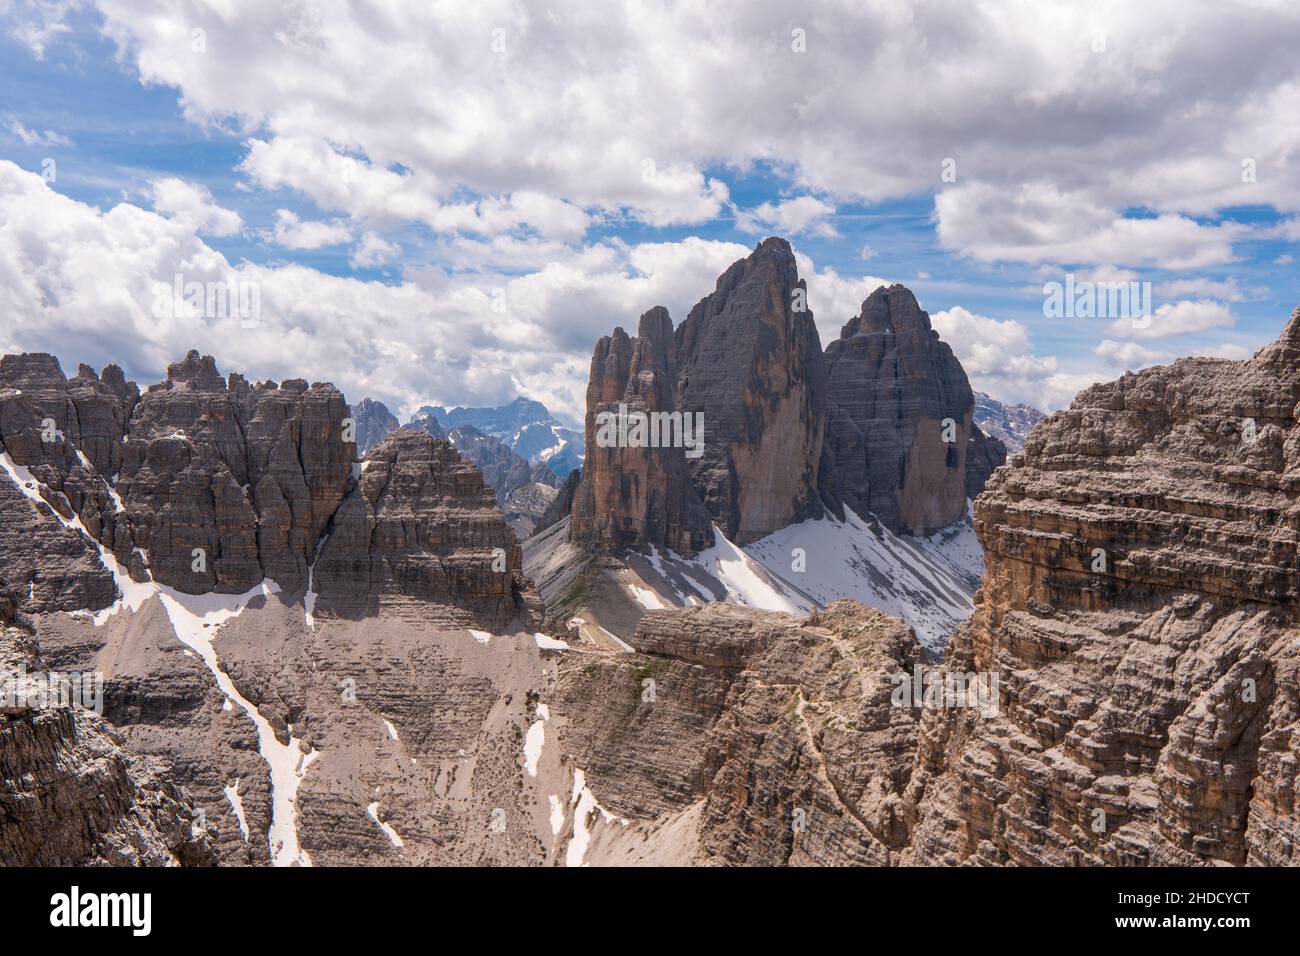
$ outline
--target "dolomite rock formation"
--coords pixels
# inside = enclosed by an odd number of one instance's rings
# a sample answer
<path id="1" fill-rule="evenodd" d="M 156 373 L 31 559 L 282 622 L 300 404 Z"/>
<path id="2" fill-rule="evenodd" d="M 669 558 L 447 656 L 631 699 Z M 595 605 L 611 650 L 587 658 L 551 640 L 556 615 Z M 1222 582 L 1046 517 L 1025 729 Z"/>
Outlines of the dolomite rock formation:
<path id="1" fill-rule="evenodd" d="M 403 428 L 389 435 L 367 455 L 354 488 L 335 513 L 313 571 L 320 607 L 352 617 L 377 614 L 381 605 L 411 610 L 411 604 L 436 605 L 449 624 L 500 631 L 522 613 L 538 612 L 536 624 L 541 625 L 540 609 L 521 573 L 521 548 L 502 518 L 493 493 L 474 466 L 461 458 L 451 443 Z M 417 608 L 411 612 L 426 616 L 430 610 Z"/>
<path id="2" fill-rule="evenodd" d="M 303 380 L 249 384 L 236 373 L 223 381 L 212 358 L 191 351 L 182 362 L 169 366 L 167 380 L 146 390 L 133 414 L 116 487 L 132 519 L 135 544 L 148 554 L 153 579 L 190 593 L 246 591 L 267 576 L 290 589 L 304 588 L 315 545 L 346 491 L 356 447 L 345 440 L 344 422 L 351 414 L 341 393 L 328 383 L 310 386 Z M 193 550 L 202 549 L 204 561 L 196 566 Z"/>
<path id="3" fill-rule="evenodd" d="M 543 462 L 531 464 L 513 451 L 504 443 L 470 426 L 459 426 L 448 432 L 447 437 L 462 458 L 475 465 L 502 505 L 516 489 L 533 482 L 558 488 L 560 481 Z"/>
<path id="4" fill-rule="evenodd" d="M 500 838 L 481 823 L 498 806 L 520 821 L 532 814 L 540 796 L 520 779 L 520 746 L 532 705 L 528 696 L 546 684 L 549 651 L 533 634 L 549 626 L 539 599 L 519 571 L 519 547 L 482 476 L 447 443 L 413 431 L 396 431 L 361 464 L 338 435 L 349 411 L 333 387 L 293 381 L 249 386 L 236 374 L 223 381 L 212 359 L 191 354 L 143 397 L 112 368 L 66 379 L 49 356 L 0 359 L 0 576 L 10 591 L 3 613 L 20 611 L 32 624 L 44 667 L 103 675 L 104 717 L 57 710 L 36 716 L 0 745 L 1 792 L 14 798 L 0 852 L 19 862 L 190 862 L 215 859 L 225 866 L 283 862 L 541 863 L 549 853 L 528 825 Z M 176 581 L 191 560 L 174 538 L 214 532 L 207 580 Z M 206 836 L 190 848 L 176 821 L 183 785 Z M 287 780 L 274 784 L 269 762 L 287 760 L 293 771 L 297 802 L 286 802 Z M 472 793 L 451 785 L 472 752 Z M 407 831 L 400 847 L 376 821 Z M 255 587 L 231 594 L 255 568 Z M 102 474 L 90 455 L 116 470 Z"/>
<path id="5" fill-rule="evenodd" d="M 987 556 L 981 603 L 950 645 L 949 666 L 1003 675 L 1001 715 L 991 720 L 945 711 L 924 722 L 911 796 L 917 806 L 908 861 L 927 864 L 1114 865 L 1300 864 L 1300 724 L 1300 641 L 1297 637 L 1300 589 L 1300 315 L 1298 310 L 1279 340 L 1248 361 L 1190 358 L 1093 387 L 1035 428 L 1022 453 L 994 475 L 976 507 L 975 523 Z"/>
<path id="6" fill-rule="evenodd" d="M 842 328 L 841 337 L 825 350 L 830 404 L 826 439 L 834 458 L 838 490 L 844 502 L 859 514 L 874 513 L 893 533 L 929 534 L 962 518 L 969 492 L 982 490 L 983 480 L 1005 456 L 1005 449 L 972 432 L 973 394 L 964 371 L 948 345 L 940 340 L 912 293 L 900 284 L 876 289 L 863 303 L 861 313 Z M 952 422 L 946 435 L 945 420 Z"/>
<path id="7" fill-rule="evenodd" d="M 0 596 L 0 866 L 70 866 L 93 865 L 201 866 L 214 863 L 213 845 L 186 793 L 170 780 L 165 762 L 124 751 L 122 738 L 100 715 L 53 691 L 29 632 L 13 625 L 14 599 Z"/>
<path id="8" fill-rule="evenodd" d="M 399 427 L 399 421 L 384 404 L 365 397 L 358 403 L 351 406 L 350 411 L 355 424 L 355 435 L 358 452 L 364 454 L 387 435 Z"/>
<path id="9" fill-rule="evenodd" d="M 690 462 L 691 477 L 712 518 L 730 540 L 744 545 L 794 522 L 823 514 L 821 490 L 827 406 L 826 367 L 812 313 L 806 306 L 806 284 L 798 276 L 793 252 L 787 240 L 771 237 L 758 244 L 751 256 L 734 264 L 718 279 L 715 291 L 699 302 L 675 332 L 678 405 L 683 412 L 704 413 L 705 441 L 703 456 Z"/>
<path id="10" fill-rule="evenodd" d="M 620 328 L 598 342 L 593 357 L 588 388 L 585 433 L 586 459 L 573 501 L 571 540 L 594 550 L 611 551 L 653 545 L 692 555 L 713 543 L 709 517 L 690 480 L 685 447 L 641 447 L 599 441 L 601 416 L 644 415 L 674 411 L 678 348 L 674 340 L 671 320 L 666 310 L 658 306 L 641 316 L 637 338 L 631 338 Z M 707 414 L 705 442 L 718 440 L 707 435 Z"/>
<path id="11" fill-rule="evenodd" d="M 841 601 L 804 619 L 722 604 L 647 614 L 633 638 L 634 654 L 569 653 L 561 661 L 558 687 L 562 742 L 606 810 L 648 829 L 646 841 L 675 840 L 689 849 L 686 862 L 731 865 L 888 865 L 907 844 L 903 795 L 912 772 L 918 711 L 891 706 L 892 674 L 923 664 L 924 655 L 909 629 L 895 619 L 851 601 Z M 613 854 L 598 862 L 624 862 Z"/>
<path id="12" fill-rule="evenodd" d="M 531 534 L 538 535 L 568 517 L 572 511 L 574 499 L 581 481 L 582 473 L 580 468 L 570 472 L 560 487 L 556 496 L 538 519 Z"/>

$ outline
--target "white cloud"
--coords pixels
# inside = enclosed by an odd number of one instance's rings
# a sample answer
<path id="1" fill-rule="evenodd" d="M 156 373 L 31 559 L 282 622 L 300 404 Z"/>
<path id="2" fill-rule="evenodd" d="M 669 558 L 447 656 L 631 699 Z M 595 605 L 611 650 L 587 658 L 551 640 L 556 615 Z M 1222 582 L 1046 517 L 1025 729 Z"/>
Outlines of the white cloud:
<path id="1" fill-rule="evenodd" d="M 984 261 L 1047 262 L 1094 264 L 1121 263 L 1171 269 L 1194 269 L 1234 261 L 1232 243 L 1250 233 L 1249 227 L 1229 222 L 1206 226 L 1182 215 L 1164 214 L 1149 218 L 1128 218 L 1080 193 L 1063 193 L 1052 183 L 1034 182 L 1011 189 L 974 181 L 938 193 L 935 202 L 940 243 L 950 251 Z"/>
<path id="2" fill-rule="evenodd" d="M 190 183 L 175 177 L 168 177 L 152 181 L 150 188 L 153 208 L 160 213 L 169 216 L 185 229 L 216 236 L 228 236 L 238 233 L 242 227 L 242 219 L 237 212 L 223 208 L 216 203 L 208 189 L 201 185 Z"/>
<path id="3" fill-rule="evenodd" d="M 806 233 L 832 238 L 838 236 L 835 226 L 826 219 L 835 213 L 835 206 L 811 196 L 805 195 L 776 203 L 764 202 L 753 210 L 736 210 L 736 225 L 743 231 L 754 233 L 773 233 L 788 237 Z"/>
<path id="4" fill-rule="evenodd" d="M 352 401 L 371 395 L 409 413 L 420 403 L 497 404 L 523 393 L 539 399 L 560 414 L 581 418 L 591 353 L 596 339 L 619 325 L 632 331 L 641 312 L 665 304 L 677 324 L 713 286 L 720 271 L 751 250 L 739 244 L 700 239 L 631 245 L 612 240 L 576 249 L 562 247 L 553 261 L 523 274 L 488 273 L 450 276 L 438 268 L 409 269 L 395 285 L 330 275 L 302 266 L 233 265 L 181 222 L 124 202 L 104 212 L 55 192 L 40 176 L 0 160 L 0 313 L 9 317 L 0 328 L 0 352 L 56 351 L 67 366 L 116 362 L 147 383 L 192 347 L 216 356 L 223 369 L 275 380 L 304 375 L 336 383 Z M 245 283 L 256 287 L 260 301 L 260 325 L 244 329 L 237 318 L 153 311 L 158 282 L 170 286 L 178 275 L 184 282 Z M 379 248 L 364 235 L 357 248 Z"/>
<path id="5" fill-rule="evenodd" d="M 1107 332 L 1127 339 L 1148 340 L 1162 339 L 1180 335 L 1202 332 L 1215 328 L 1232 326 L 1235 321 L 1232 311 L 1225 303 L 1211 300 L 1184 300 L 1174 303 L 1167 303 L 1158 307 L 1151 317 L 1119 318 L 1107 326 Z"/>
<path id="6" fill-rule="evenodd" d="M 58 133 L 47 130 L 43 132 L 30 130 L 15 118 L 10 118 L 7 127 L 10 133 L 25 145 L 30 146 L 36 145 L 43 146 L 71 147 L 72 143 L 70 139 Z"/>
<path id="7" fill-rule="evenodd" d="M 1260 202 L 1300 212 L 1300 186 L 1293 132 L 1276 118 L 1300 113 L 1300 82 L 1293 52 L 1300 43 L 1300 16 L 1287 3 L 1187 4 L 1176 0 L 1018 5 L 821 0 L 800 9 L 808 53 L 791 49 L 789 6 L 779 0 L 756 0 L 728 17 L 690 2 L 556 0 L 543 10 L 508 0 L 463 4 L 422 0 L 384 5 L 382 13 L 332 0 L 311 6 L 231 0 L 212 10 L 182 8 L 163 0 L 100 0 L 106 30 L 147 83 L 175 87 L 188 116 L 200 122 L 233 120 L 251 133 L 249 175 L 335 201 L 329 208 L 357 219 L 382 215 L 431 222 L 444 206 L 465 205 L 465 195 L 505 198 L 521 191 L 610 216 L 629 215 L 652 225 L 700 223 L 715 218 L 731 197 L 709 170 L 768 164 L 794 187 L 826 197 L 878 200 L 932 191 L 945 158 L 955 159 L 958 180 L 943 189 L 935 214 L 948 247 L 979 259 L 1199 267 L 1228 261 L 1244 227 L 1192 218 Z M 204 56 L 176 56 L 177 45 L 196 24 L 208 32 Z M 309 163 L 303 169 L 273 162 L 284 143 Z M 474 223 L 486 214 L 476 208 L 447 214 Z M 1092 51 L 1098 23 L 1106 30 L 1106 50 Z M 1124 217 L 1135 206 L 1154 211 L 1144 219 Z M 1255 180 L 1242 175 L 1245 159 L 1254 164 Z"/>
<path id="8" fill-rule="evenodd" d="M 1143 368 L 1169 361 L 1167 353 L 1150 349 L 1133 342 L 1121 342 L 1110 339 L 1103 339 L 1094 350 L 1094 354 L 1111 364 L 1132 370 Z"/>
<path id="9" fill-rule="evenodd" d="M 398 244 L 388 242 L 376 233 L 367 231 L 361 238 L 349 257 L 349 263 L 355 268 L 369 268 L 385 264 L 401 254 L 401 248 Z"/>
<path id="10" fill-rule="evenodd" d="M 277 209 L 275 227 L 267 239 L 277 245 L 294 250 L 311 250 L 343 244 L 350 241 L 352 237 L 351 231 L 345 224 L 337 222 L 303 221 L 297 214 L 287 209 Z"/>
<path id="11" fill-rule="evenodd" d="M 1234 277 L 1223 280 L 1215 280 L 1200 278 L 1173 280 L 1159 283 L 1156 288 L 1157 294 L 1163 298 L 1188 297 L 1213 298 L 1233 302 L 1240 302 L 1251 296 L 1260 294 L 1258 290 L 1243 290 Z"/>
<path id="12" fill-rule="evenodd" d="M 997 320 L 957 306 L 950 309 L 931 313 L 931 325 L 949 345 L 961 363 L 973 387 L 1005 402 L 1029 404 L 1047 412 L 1067 405 L 1079 390 L 1109 377 L 1102 373 L 1068 371 L 1061 368 L 1055 356 L 1040 356 L 1035 353 L 1026 326 L 1014 320 Z"/>

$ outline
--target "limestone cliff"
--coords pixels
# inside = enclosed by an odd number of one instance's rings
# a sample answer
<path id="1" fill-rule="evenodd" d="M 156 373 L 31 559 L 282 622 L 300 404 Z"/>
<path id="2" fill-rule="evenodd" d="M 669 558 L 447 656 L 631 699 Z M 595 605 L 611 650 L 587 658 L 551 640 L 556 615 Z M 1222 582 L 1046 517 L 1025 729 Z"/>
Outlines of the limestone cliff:
<path id="1" fill-rule="evenodd" d="M 691 477 L 712 518 L 731 541 L 746 544 L 794 522 L 824 513 L 819 486 L 827 404 L 826 367 L 813 316 L 806 299 L 806 283 L 798 277 L 793 251 L 786 239 L 770 238 L 758 244 L 751 256 L 734 264 L 718 279 L 715 291 L 699 302 L 675 333 L 678 364 L 678 405 L 683 412 L 704 414 L 706 432 L 703 456 L 691 462 Z"/>
<path id="2" fill-rule="evenodd" d="M 1188 358 L 1088 389 L 1067 409 L 1039 424 L 1012 465 L 994 475 L 976 509 L 976 527 L 987 553 L 981 604 L 950 645 L 949 664 L 960 669 L 999 672 L 1004 678 L 1001 715 L 993 720 L 943 712 L 924 724 L 913 794 L 918 806 L 910 859 L 919 863 L 1104 864 L 1114 865 L 1208 863 L 1294 865 L 1300 861 L 1300 815 L 1295 801 L 1300 761 L 1300 641 L 1296 638 L 1300 597 L 1300 316 L 1298 311 L 1279 340 L 1248 361 Z"/>
<path id="3" fill-rule="evenodd" d="M 588 388 L 585 433 L 586 457 L 572 507 L 571 540 L 594 550 L 609 551 L 653 545 L 687 554 L 695 554 L 713 542 L 709 518 L 689 478 L 687 450 L 670 429 L 656 428 L 652 439 L 649 429 L 653 416 L 676 413 L 675 390 L 678 372 L 678 350 L 668 312 L 658 306 L 641 316 L 637 338 L 629 338 L 621 328 L 598 342 L 593 357 Z M 708 443 L 719 440 L 706 432 L 692 437 Z M 640 427 L 641 441 L 632 429 Z M 684 442 L 684 426 L 678 429 Z"/>
<path id="4" fill-rule="evenodd" d="M 940 340 L 912 293 L 900 284 L 876 289 L 863 303 L 860 314 L 844 326 L 839 339 L 828 346 L 826 356 L 829 384 L 829 419 L 826 438 L 834 458 L 838 492 L 845 503 L 861 515 L 874 514 L 894 533 L 928 534 L 959 520 L 965 514 L 967 497 L 982 490 L 984 478 L 1005 459 L 1005 448 L 972 426 L 974 396 L 964 371 L 948 345 Z"/>

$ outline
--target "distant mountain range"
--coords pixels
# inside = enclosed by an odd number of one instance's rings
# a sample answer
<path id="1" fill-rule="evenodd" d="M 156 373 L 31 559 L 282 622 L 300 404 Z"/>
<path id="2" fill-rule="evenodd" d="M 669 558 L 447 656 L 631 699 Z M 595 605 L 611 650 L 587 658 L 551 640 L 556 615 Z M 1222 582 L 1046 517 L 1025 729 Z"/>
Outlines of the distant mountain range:
<path id="1" fill-rule="evenodd" d="M 1046 416 L 1042 411 L 1025 404 L 1006 405 L 984 393 L 975 390 L 974 421 L 984 433 L 1002 441 L 1011 453 L 1022 451 L 1026 437 L 1035 425 Z"/>
<path id="2" fill-rule="evenodd" d="M 486 483 L 493 489 L 509 523 L 521 538 L 528 536 L 554 498 L 562 480 L 582 463 L 583 436 L 563 426 L 541 403 L 520 397 L 509 404 L 495 408 L 446 408 L 423 405 L 404 426 L 382 403 L 366 398 L 351 407 L 359 450 L 363 454 L 399 427 L 424 432 L 435 438 L 449 440 L 463 457 L 478 467 Z"/>
<path id="3" fill-rule="evenodd" d="M 583 432 L 568 428 L 540 402 L 520 397 L 507 404 L 495 407 L 457 407 L 449 409 L 439 406 L 422 406 L 406 425 L 419 428 L 436 437 L 445 437 L 450 430 L 461 427 L 470 427 L 499 441 L 530 464 L 544 463 L 554 475 L 562 479 L 582 464 L 585 451 Z M 359 445 L 363 451 L 398 426 L 397 419 L 380 403 L 365 399 L 352 408 L 358 415 Z"/>

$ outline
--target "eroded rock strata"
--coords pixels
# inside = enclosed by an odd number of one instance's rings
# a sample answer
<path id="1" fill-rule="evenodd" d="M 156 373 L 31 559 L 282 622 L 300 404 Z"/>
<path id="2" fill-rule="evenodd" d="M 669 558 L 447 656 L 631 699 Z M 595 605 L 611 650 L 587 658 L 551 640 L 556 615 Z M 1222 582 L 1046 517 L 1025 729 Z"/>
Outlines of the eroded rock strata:
<path id="1" fill-rule="evenodd" d="M 825 352 L 830 397 L 827 440 L 834 458 L 838 491 L 844 502 L 861 515 L 873 514 L 895 533 L 929 534 L 964 517 L 967 498 L 977 496 L 989 474 L 1005 460 L 1005 447 L 973 427 L 974 396 L 964 371 L 947 343 L 942 342 L 912 293 L 900 284 L 876 289 Z"/>
<path id="2" fill-rule="evenodd" d="M 71 690 L 70 675 L 51 675 L 39 658 L 31 632 L 14 624 L 15 601 L 0 588 L 0 866 L 66 866 L 99 865 L 190 866 L 213 865 L 215 858 L 210 835 L 186 792 L 172 781 L 168 762 L 133 754 L 123 746 L 122 736 L 101 716 L 82 704 L 82 690 Z"/>
<path id="3" fill-rule="evenodd" d="M 1001 716 L 991 721 L 948 712 L 924 723 L 912 795 L 918 807 L 909 860 L 920 863 L 1099 864 L 1122 865 L 1207 863 L 1293 865 L 1300 861 L 1300 818 L 1295 800 L 1300 764 L 1300 637 L 1297 633 L 1300 587 L 1300 316 L 1297 311 L 1279 340 L 1248 361 L 1190 358 L 1093 387 L 1035 428 L 1022 454 L 992 478 L 976 509 L 976 526 L 987 553 L 982 602 L 954 639 L 948 657 L 955 667 L 1004 674 Z"/>
<path id="4" fill-rule="evenodd" d="M 642 442 L 623 440 L 639 422 L 648 423 L 652 415 L 677 413 L 675 394 L 678 371 L 678 347 L 668 312 L 659 306 L 642 315 L 635 339 L 619 328 L 598 342 L 592 360 L 587 396 L 584 467 L 572 501 L 571 540 L 594 550 L 609 551 L 653 545 L 692 555 L 713 542 L 709 516 L 689 478 L 685 425 L 679 425 L 679 443 L 674 444 L 671 430 L 652 439 L 647 429 Z M 718 440 L 692 432 L 691 437 L 705 443 Z"/>

